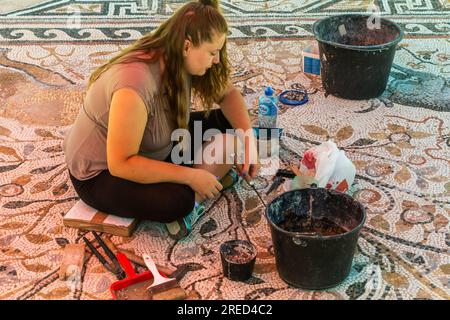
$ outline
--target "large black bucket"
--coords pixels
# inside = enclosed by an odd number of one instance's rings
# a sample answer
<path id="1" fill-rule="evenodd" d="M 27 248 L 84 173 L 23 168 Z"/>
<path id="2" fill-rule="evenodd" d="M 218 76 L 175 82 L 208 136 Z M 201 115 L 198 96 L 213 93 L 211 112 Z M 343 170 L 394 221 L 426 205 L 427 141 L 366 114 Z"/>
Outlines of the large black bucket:
<path id="1" fill-rule="evenodd" d="M 326 93 L 342 98 L 356 100 L 375 98 L 381 95 L 386 88 L 396 49 L 396 45 L 403 39 L 403 32 L 397 24 L 386 19 L 368 15 L 350 14 L 329 17 L 315 22 L 313 26 L 313 31 L 319 45 L 322 81 Z"/>
<path id="2" fill-rule="evenodd" d="M 312 188 L 290 191 L 282 194 L 276 198 L 267 206 L 266 217 L 269 221 L 274 249 L 277 270 L 281 278 L 289 284 L 306 289 L 319 290 L 335 286 L 344 280 L 349 274 L 360 230 L 365 222 L 365 210 L 363 206 L 349 195 L 321 188 Z M 341 233 L 335 235 L 299 232 L 296 226 L 290 225 L 289 229 L 286 224 L 305 220 L 310 213 L 314 222 L 331 221 L 337 226 L 343 229 Z"/>

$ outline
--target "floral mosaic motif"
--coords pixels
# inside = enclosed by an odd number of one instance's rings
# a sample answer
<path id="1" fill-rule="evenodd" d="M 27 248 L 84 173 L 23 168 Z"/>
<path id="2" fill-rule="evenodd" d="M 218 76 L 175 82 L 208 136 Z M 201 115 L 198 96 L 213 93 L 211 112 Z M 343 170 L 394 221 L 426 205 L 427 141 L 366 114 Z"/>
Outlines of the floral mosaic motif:
<path id="1" fill-rule="evenodd" d="M 382 196 L 379 191 L 372 189 L 361 189 L 356 192 L 353 196 L 353 197 L 365 205 L 369 205 L 374 203 L 378 201 L 382 198 Z"/>
<path id="2" fill-rule="evenodd" d="M 445 230 L 448 225 L 449 220 L 445 215 L 436 213 L 437 210 L 435 205 L 425 205 L 421 206 L 417 203 L 413 201 L 405 200 L 402 203 L 402 209 L 401 218 L 402 220 L 398 222 L 397 228 L 401 231 L 407 231 L 411 229 L 413 225 L 418 224 L 425 224 L 432 223 L 433 227 L 437 230 Z"/>
<path id="3" fill-rule="evenodd" d="M 17 184 L 12 183 L 10 184 L 0 186 L 0 196 L 5 197 L 12 197 L 20 195 L 24 190 L 22 186 Z"/>
<path id="4" fill-rule="evenodd" d="M 392 123 L 388 123 L 385 132 L 373 132 L 369 133 L 369 137 L 377 141 L 387 142 L 384 148 L 392 155 L 396 157 L 402 157 L 402 149 L 414 149 L 414 139 L 425 139 L 433 136 L 432 133 L 410 130 L 401 125 L 396 124 Z"/>
<path id="5" fill-rule="evenodd" d="M 450 101 L 448 98 L 450 95 L 450 88 L 448 74 L 449 70 L 445 70 L 450 64 L 443 65 L 437 64 L 440 66 L 439 73 L 430 73 L 407 68 L 394 64 L 390 76 L 390 80 L 386 90 L 382 96 L 390 101 L 404 105 L 412 106 L 441 111 L 450 112 Z M 419 64 L 409 61 L 406 65 L 418 69 Z M 421 65 L 424 69 L 426 65 Z"/>
<path id="6" fill-rule="evenodd" d="M 449 73 L 450 62 L 449 64 L 450 58 L 450 54 L 446 52 L 442 52 L 438 49 L 430 50 L 419 50 L 415 52 L 411 51 L 408 47 L 408 44 L 404 43 L 399 46 L 398 50 L 404 50 L 408 52 L 415 60 L 413 61 L 409 61 L 406 65 L 414 69 L 426 69 L 426 64 L 431 64 L 440 67 L 440 71 L 444 74 Z"/>
<path id="7" fill-rule="evenodd" d="M 192 299 L 233 297 L 237 289 L 230 287 L 226 280 L 212 290 L 201 284 L 221 277 L 217 273 L 217 246 L 231 230 L 239 230 L 251 238 L 258 249 L 258 258 L 254 275 L 247 283 L 249 290 L 243 290 L 241 298 L 251 299 L 262 298 L 285 297 L 286 284 L 272 280 L 277 275 L 273 249 L 270 236 L 262 236 L 261 231 L 268 227 L 261 213 L 261 206 L 252 190 L 244 184 L 226 193 L 209 207 L 207 216 L 199 222 L 198 230 L 188 239 L 172 244 L 158 231 L 158 237 L 152 236 L 160 228 L 150 223 L 141 226 L 134 237 L 130 239 L 115 237 L 120 246 L 131 249 L 138 253 L 148 246 L 159 252 L 166 246 L 171 247 L 167 261 L 179 266 L 186 263 L 195 263 L 187 277 L 187 291 Z M 419 200 L 405 200 L 401 202 L 402 209 L 394 220 L 389 218 L 389 212 L 393 211 L 390 201 L 396 202 L 402 199 L 367 183 L 360 178 L 361 189 L 355 194 L 356 198 L 368 207 L 368 227 L 398 238 L 416 228 L 425 228 L 428 237 L 448 229 L 449 213 L 438 206 Z M 61 258 L 53 249 L 42 251 L 36 255 L 27 256 L 25 249 L 13 245 L 21 237 L 31 246 L 49 246 L 53 248 L 61 248 L 73 241 L 77 241 L 80 235 L 74 230 L 61 227 L 59 220 L 43 234 L 29 229 L 29 223 L 35 225 L 37 221 L 22 223 L 11 218 L 9 222 L 2 224 L 0 228 L 4 232 L 14 232 L 1 237 L 0 242 L 3 254 L 13 257 L 28 257 L 20 265 L 19 272 L 30 272 L 42 278 L 56 268 Z M 400 259 L 411 266 L 401 273 L 387 269 L 382 258 L 370 266 L 371 270 L 381 270 L 379 280 L 376 272 L 373 276 L 367 276 L 367 263 L 354 268 L 356 278 L 350 278 L 332 291 L 338 298 L 357 299 L 396 297 L 395 289 L 410 288 L 416 280 L 414 265 L 421 266 L 430 263 L 421 255 L 415 258 L 408 250 L 392 261 L 401 268 Z M 55 154 L 46 152 L 51 149 L 61 158 L 53 164 L 40 164 L 29 169 L 28 173 L 21 171 L 0 187 L 1 192 L 9 195 L 22 190 L 33 196 L 42 193 L 50 194 L 53 199 L 58 199 L 45 182 L 50 181 L 49 185 L 55 185 L 55 178 L 64 176 L 61 153 L 55 146 L 53 139 L 60 137 L 56 131 L 45 128 L 36 128 L 30 131 L 35 140 L 35 149 L 26 157 L 19 151 L 6 153 L 11 159 L 33 162 L 32 157 L 37 150 L 43 154 Z M 86 269 L 84 298 L 95 299 L 108 299 L 108 287 L 114 280 L 96 260 L 90 259 Z M 44 289 L 46 282 L 38 283 L 34 290 L 25 292 L 20 295 L 18 291 L 8 291 L 4 297 L 51 299 L 69 298 L 75 294 L 53 277 L 50 288 Z M 13 210 L 24 215 L 35 211 L 27 208 L 38 203 L 40 217 L 51 217 L 51 209 L 57 206 L 68 209 L 73 201 L 51 203 L 23 200 L 7 200 L 2 198 L 2 213 Z M 317 138 L 331 136 L 343 143 L 349 144 L 358 137 L 353 125 L 335 128 L 305 125 L 301 129 Z M 358 174 L 364 173 L 372 177 L 392 174 L 392 167 L 382 163 L 372 164 L 367 160 L 357 160 Z M 371 250 L 378 250 L 380 238 L 374 237 L 371 244 L 365 240 L 368 231 L 364 231 L 365 235 L 360 241 L 356 262 L 367 257 L 374 258 Z M 387 136 L 400 133 L 423 137 L 411 130 L 388 124 L 386 128 L 386 141 L 392 142 Z M 445 292 L 438 287 L 429 291 L 416 292 L 418 297 L 445 298 Z M 415 172 L 423 176 L 435 176 L 437 166 L 419 166 Z M 3 132 L 11 138 L 16 130 L 4 123 Z M 410 162 L 422 163 L 422 157 L 429 163 L 436 161 L 425 155 L 420 158 L 410 158 Z M 259 190 L 266 190 L 270 185 L 263 180 L 258 183 Z M 150 241 L 157 238 L 162 240 L 159 249 Z M 77 199 L 69 186 L 67 199 Z M 7 275 L 12 279 L 18 275 L 15 268 Z M 438 267 L 429 274 L 441 271 Z M 15 172 L 16 168 L 4 172 Z M 205 243 L 203 239 L 209 239 L 210 243 Z M 241 211 L 240 217 L 235 215 Z M 389 248 L 394 252 L 398 249 Z"/>

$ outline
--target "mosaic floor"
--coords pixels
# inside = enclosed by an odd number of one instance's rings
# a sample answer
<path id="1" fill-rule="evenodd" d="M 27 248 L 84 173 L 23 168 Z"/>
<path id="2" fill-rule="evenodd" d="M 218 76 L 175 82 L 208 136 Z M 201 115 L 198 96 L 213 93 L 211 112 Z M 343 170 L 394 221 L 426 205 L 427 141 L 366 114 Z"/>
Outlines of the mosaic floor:
<path id="1" fill-rule="evenodd" d="M 240 184 L 208 204 L 208 211 L 188 238 L 178 242 L 169 240 L 162 224 L 143 222 L 131 238 L 112 237 L 118 247 L 131 250 L 138 254 L 149 253 L 161 264 L 173 267 L 188 264 L 190 271 L 180 283 L 194 299 L 449 299 L 450 141 L 450 0 L 394 1 L 339 1 L 291 0 L 261 1 L 231 0 L 221 2 L 231 26 L 229 53 L 234 69 L 233 80 L 242 90 L 253 115 L 256 99 L 264 86 L 271 85 L 278 90 L 289 88 L 307 88 L 310 94 L 310 102 L 303 107 L 285 108 L 281 111 L 280 121 L 286 133 L 282 141 L 281 157 L 284 164 L 295 162 L 306 149 L 332 138 L 357 166 L 356 196 L 367 208 L 367 222 L 362 231 L 350 276 L 336 288 L 315 292 L 299 290 L 284 283 L 276 271 L 272 242 L 261 204 L 253 191 Z M 79 242 L 84 233 L 62 226 L 62 217 L 78 199 L 68 178 L 61 146 L 65 132 L 69 130 L 82 101 L 84 88 L 90 72 L 119 50 L 153 28 L 172 12 L 183 1 L 116 1 L 28 0 L 23 2 L 2 1 L 0 11 L 0 299 L 110 299 L 109 285 L 116 280 L 96 259 L 88 255 L 81 288 L 73 290 L 57 278 L 62 249 L 67 243 Z M 311 24 L 319 18 L 345 12 L 368 12 L 375 3 L 383 15 L 399 23 L 406 34 L 396 54 L 389 84 L 383 98 L 366 101 L 348 101 L 325 95 L 319 79 L 301 73 L 300 52 L 312 39 Z M 222 276 L 218 250 L 220 243 L 233 238 L 248 239 L 256 245 L 258 253 L 254 276 L 245 283 L 232 282 Z M 257 188 L 264 194 L 270 182 L 267 176 L 257 179 Z M 272 171 L 271 163 L 265 161 L 263 171 Z"/>

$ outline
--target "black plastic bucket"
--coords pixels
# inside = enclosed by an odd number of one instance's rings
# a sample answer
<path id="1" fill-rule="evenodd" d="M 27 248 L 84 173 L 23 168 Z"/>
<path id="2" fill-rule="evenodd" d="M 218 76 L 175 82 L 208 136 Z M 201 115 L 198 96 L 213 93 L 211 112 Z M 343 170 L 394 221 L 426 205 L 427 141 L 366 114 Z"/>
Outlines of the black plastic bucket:
<path id="1" fill-rule="evenodd" d="M 335 286 L 342 282 L 349 274 L 360 230 L 365 222 L 365 210 L 363 206 L 349 195 L 322 188 L 311 188 L 286 192 L 277 197 L 267 206 L 266 217 L 269 222 L 274 249 L 277 270 L 281 278 L 289 284 L 306 289 L 319 290 Z M 286 230 L 286 222 L 298 219 L 306 219 L 310 213 L 314 222 L 329 220 L 344 230 L 342 234 L 331 235 L 315 234 Z"/>
<path id="2" fill-rule="evenodd" d="M 403 38 L 403 31 L 393 22 L 383 18 L 366 15 L 349 14 L 329 17 L 315 22 L 313 26 L 313 32 L 319 44 L 322 82 L 326 93 L 342 98 L 356 100 L 375 98 L 380 96 L 386 88 L 396 50 L 396 46 Z"/>

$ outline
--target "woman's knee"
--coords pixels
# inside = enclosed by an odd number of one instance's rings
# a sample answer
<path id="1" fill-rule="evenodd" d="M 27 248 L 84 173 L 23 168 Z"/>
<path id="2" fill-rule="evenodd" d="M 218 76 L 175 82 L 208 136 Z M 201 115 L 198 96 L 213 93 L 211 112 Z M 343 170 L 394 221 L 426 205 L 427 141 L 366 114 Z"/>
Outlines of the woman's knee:
<path id="1" fill-rule="evenodd" d="M 226 118 L 221 109 L 216 109 L 211 112 L 214 112 L 215 120 L 217 124 L 217 128 L 223 133 L 226 133 L 226 130 L 229 129 L 233 129 L 232 125 L 229 122 Z"/>
<path id="2" fill-rule="evenodd" d="M 237 140 L 235 135 L 226 133 L 225 134 L 216 132 L 216 133 L 212 135 L 206 136 L 209 141 L 205 142 L 202 147 L 196 150 L 194 157 L 195 163 L 199 164 L 200 163 L 199 159 L 201 159 L 201 163 L 208 164 L 208 165 L 215 164 L 234 164 L 234 157 L 236 153 L 237 145 Z"/>
<path id="3" fill-rule="evenodd" d="M 195 202 L 195 193 L 190 187 L 183 185 L 171 184 L 173 185 L 171 189 L 166 191 L 167 192 L 164 196 L 165 202 L 162 206 L 160 214 L 158 218 L 158 222 L 167 223 L 180 219 L 186 216 L 193 210 Z"/>

